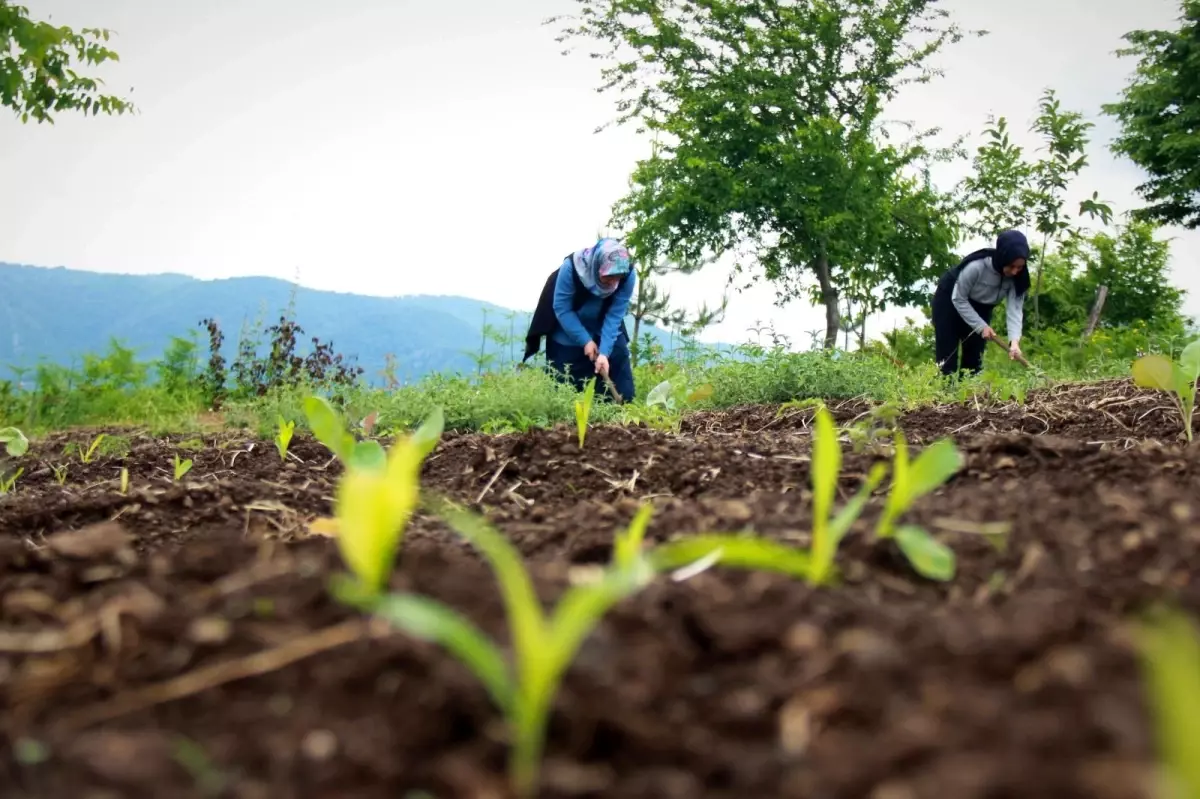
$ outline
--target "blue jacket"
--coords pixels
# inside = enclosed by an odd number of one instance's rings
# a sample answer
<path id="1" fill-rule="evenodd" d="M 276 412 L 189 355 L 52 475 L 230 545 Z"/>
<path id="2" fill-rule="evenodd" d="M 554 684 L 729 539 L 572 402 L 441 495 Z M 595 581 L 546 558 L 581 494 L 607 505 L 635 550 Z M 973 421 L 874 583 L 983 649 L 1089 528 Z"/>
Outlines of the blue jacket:
<path id="1" fill-rule="evenodd" d="M 556 342 L 568 346 L 584 347 L 589 341 L 597 341 L 600 354 L 610 356 L 621 332 L 621 324 L 627 314 L 636 282 L 636 273 L 630 272 L 613 295 L 613 300 L 607 315 L 602 320 L 600 314 L 605 299 L 592 295 L 577 312 L 572 308 L 575 291 L 574 265 L 571 258 L 566 258 L 559 269 L 553 297 L 553 308 L 560 327 L 551 335 Z"/>

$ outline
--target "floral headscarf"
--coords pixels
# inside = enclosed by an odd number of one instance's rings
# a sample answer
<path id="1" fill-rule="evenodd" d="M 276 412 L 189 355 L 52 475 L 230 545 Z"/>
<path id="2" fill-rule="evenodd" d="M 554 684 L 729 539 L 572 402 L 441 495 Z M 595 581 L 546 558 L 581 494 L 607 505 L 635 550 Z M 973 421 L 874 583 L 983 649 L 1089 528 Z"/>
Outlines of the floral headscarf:
<path id="1" fill-rule="evenodd" d="M 614 293 L 618 284 L 607 289 L 600 281 L 600 277 L 623 276 L 631 271 L 631 263 L 628 251 L 622 243 L 613 238 L 602 238 L 595 245 L 576 252 L 573 257 L 574 268 L 584 286 L 594 295 L 605 298 Z"/>

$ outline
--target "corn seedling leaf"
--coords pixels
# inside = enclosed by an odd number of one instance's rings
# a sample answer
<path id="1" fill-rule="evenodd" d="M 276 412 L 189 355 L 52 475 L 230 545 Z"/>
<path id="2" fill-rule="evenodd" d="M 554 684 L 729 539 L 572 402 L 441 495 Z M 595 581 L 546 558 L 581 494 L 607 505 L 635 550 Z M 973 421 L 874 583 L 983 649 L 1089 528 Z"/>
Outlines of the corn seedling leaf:
<path id="1" fill-rule="evenodd" d="M 444 501 L 439 503 L 439 513 L 448 524 L 481 552 L 495 572 L 507 609 L 516 661 L 515 691 L 508 719 L 513 729 L 514 739 L 510 755 L 510 773 L 515 792 L 521 797 L 532 797 L 536 792 L 547 719 L 562 675 L 588 633 L 611 605 L 635 591 L 649 580 L 653 573 L 645 562 L 637 562 L 631 568 L 607 570 L 598 582 L 574 586 L 563 595 L 550 623 L 545 619 L 531 581 L 518 553 L 501 533 L 491 528 L 485 520 Z"/>
<path id="2" fill-rule="evenodd" d="M 704 534 L 685 537 L 658 545 L 647 552 L 645 558 L 656 573 L 670 572 L 711 556 L 715 550 L 721 553 L 717 565 L 729 567 L 773 572 L 799 578 L 808 578 L 812 568 L 812 559 L 807 552 L 767 539 L 736 535 Z"/>
<path id="3" fill-rule="evenodd" d="M 388 454 L 379 442 L 371 440 L 354 443 L 350 458 L 346 464 L 348 468 L 379 472 L 386 472 L 388 461 Z"/>
<path id="4" fill-rule="evenodd" d="M 613 555 L 613 564 L 619 569 L 625 569 L 632 568 L 641 556 L 644 537 L 653 509 L 652 505 L 647 503 L 642 505 L 626 530 L 618 533 L 614 542 Z"/>
<path id="5" fill-rule="evenodd" d="M 1132 376 L 1135 384 L 1141 387 L 1171 392 L 1174 390 L 1174 364 L 1167 357 L 1157 354 L 1150 354 L 1135 361 L 1132 367 Z"/>
<path id="6" fill-rule="evenodd" d="M 14 457 L 22 457 L 28 450 L 29 442 L 25 435 L 17 427 L 7 427 L 5 428 L 0 428 L 0 443 L 4 444 L 7 455 Z"/>
<path id="7" fill-rule="evenodd" d="M 692 403 L 698 402 L 709 399 L 714 394 L 714 387 L 710 384 L 704 384 L 696 389 L 688 395 L 687 402 Z"/>
<path id="8" fill-rule="evenodd" d="M 191 459 L 180 460 L 177 454 L 174 460 L 174 478 L 177 482 L 188 473 L 192 467 L 193 463 Z"/>
<path id="9" fill-rule="evenodd" d="M 518 652 L 540 652 L 546 637 L 546 627 L 534 588 L 517 552 L 503 535 L 491 528 L 486 521 L 447 502 L 442 502 L 438 512 L 451 528 L 482 553 L 495 573 L 505 604 L 515 648 Z M 524 681 L 526 674 L 519 678 Z"/>
<path id="10" fill-rule="evenodd" d="M 314 436 L 344 463 L 349 463 L 355 446 L 355 439 L 346 429 L 339 415 L 328 401 L 318 396 L 310 396 L 305 401 L 305 411 L 308 424 Z"/>
<path id="11" fill-rule="evenodd" d="M 829 533 L 835 551 L 855 520 L 859 517 L 871 493 L 879 487 L 887 473 L 888 469 L 887 464 L 879 463 L 872 467 L 864 484 L 856 494 L 830 522 Z"/>
<path id="12" fill-rule="evenodd" d="M 373 590 L 382 590 L 388 579 L 403 530 L 414 511 L 418 502 L 420 461 L 416 448 L 410 440 L 402 439 L 395 444 L 388 456 L 385 470 L 348 468 L 339 482 L 335 498 L 335 512 L 338 524 L 337 540 L 343 559 L 362 583 Z"/>
<path id="13" fill-rule="evenodd" d="M 946 581 L 953 579 L 956 568 L 954 552 L 935 539 L 922 528 L 911 525 L 904 525 L 895 530 L 895 538 L 905 556 L 917 572 L 928 579 Z"/>
<path id="14" fill-rule="evenodd" d="M 511 713 L 515 697 L 515 691 L 506 661 L 498 648 L 471 622 L 457 612 L 435 600 L 409 594 L 388 594 L 379 597 L 371 609 L 376 615 L 417 638 L 439 644 L 451 653 L 477 677 L 497 706 L 506 715 Z"/>
<path id="15" fill-rule="evenodd" d="M 310 534 L 333 538 L 338 537 L 339 525 L 337 519 L 329 517 L 318 517 L 309 522 L 308 529 Z"/>
<path id="16" fill-rule="evenodd" d="M 1200 339 L 1196 339 L 1186 346 L 1181 353 L 1179 363 L 1187 376 L 1189 376 L 1193 384 L 1200 378 Z"/>
<path id="17" fill-rule="evenodd" d="M 825 578 L 834 559 L 837 544 L 829 527 L 841 464 L 842 453 L 831 414 L 822 406 L 815 411 L 810 475 L 813 492 L 812 537 L 813 581 L 820 582 Z"/>
<path id="18" fill-rule="evenodd" d="M 1191 797 L 1200 796 L 1200 759 L 1197 755 L 1197 743 L 1200 739 L 1200 639 L 1194 626 L 1184 615 L 1164 614 L 1142 628 L 1140 639 L 1143 669 L 1156 729 L 1158 749 L 1176 791 L 1166 796 Z"/>
<path id="19" fill-rule="evenodd" d="M 580 449 L 584 446 L 596 384 L 596 378 L 591 378 L 581 396 L 575 400 L 575 411 L 578 438 Z"/>
<path id="20" fill-rule="evenodd" d="M 294 433 L 295 422 L 286 420 L 280 415 L 277 420 L 278 431 L 275 443 L 281 459 L 286 461 L 287 451 Z"/>
<path id="21" fill-rule="evenodd" d="M 434 410 L 417 429 L 412 435 L 412 441 L 417 450 L 422 461 L 436 448 L 444 432 L 445 419 L 443 407 L 437 406 Z"/>
<path id="22" fill-rule="evenodd" d="M 961 469 L 963 462 L 963 457 L 952 440 L 945 438 L 937 441 L 924 449 L 911 463 L 907 485 L 908 500 L 904 505 L 905 510 L 915 500 L 942 485 Z"/>

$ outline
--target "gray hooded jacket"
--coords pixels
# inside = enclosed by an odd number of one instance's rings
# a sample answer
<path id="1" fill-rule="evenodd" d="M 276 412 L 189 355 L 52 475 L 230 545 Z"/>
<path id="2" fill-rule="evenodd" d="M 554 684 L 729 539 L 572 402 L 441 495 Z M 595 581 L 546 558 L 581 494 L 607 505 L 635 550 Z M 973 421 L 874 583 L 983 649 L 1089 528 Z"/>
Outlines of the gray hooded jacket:
<path id="1" fill-rule="evenodd" d="M 991 257 L 984 257 L 968 263 L 963 267 L 954 288 L 952 296 L 953 305 L 966 323 L 978 334 L 987 325 L 971 305 L 969 300 L 988 305 L 995 305 L 1006 299 L 1007 330 L 1011 340 L 1020 339 L 1022 333 L 1024 296 L 1017 293 L 1015 281 L 993 268 Z"/>

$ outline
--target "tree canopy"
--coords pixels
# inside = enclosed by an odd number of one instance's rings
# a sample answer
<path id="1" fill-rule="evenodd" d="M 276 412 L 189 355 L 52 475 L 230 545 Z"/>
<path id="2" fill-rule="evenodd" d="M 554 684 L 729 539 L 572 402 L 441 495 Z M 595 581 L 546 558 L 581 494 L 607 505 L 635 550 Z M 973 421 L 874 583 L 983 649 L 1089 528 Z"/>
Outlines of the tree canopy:
<path id="1" fill-rule="evenodd" d="M 1181 0 L 1182 20 L 1178 31 L 1135 30 L 1123 37 L 1132 45 L 1117 52 L 1124 56 L 1137 56 L 1138 62 L 1135 73 L 1118 102 L 1104 105 L 1104 111 L 1118 120 L 1122 131 L 1112 145 L 1113 151 L 1129 158 L 1149 174 L 1149 179 L 1138 187 L 1138 192 L 1149 205 L 1134 212 L 1138 218 L 1168 224 L 1178 224 L 1190 229 L 1200 228 L 1200 0 Z"/>
<path id="2" fill-rule="evenodd" d="M 84 28 L 77 32 L 69 28 L 30 19 L 28 8 L 5 0 L 0 0 L 0 104 L 12 110 L 21 121 L 54 122 L 53 114 L 64 111 L 81 111 L 85 114 L 121 114 L 135 110 L 132 103 L 117 96 L 103 93 L 101 80 L 83 75 L 76 71 L 76 63 L 97 66 L 107 61 L 119 61 L 118 54 L 105 46 L 111 35 L 108 29 Z"/>
<path id="3" fill-rule="evenodd" d="M 893 142 L 880 113 L 901 86 L 930 79 L 937 73 L 925 64 L 934 53 L 965 35 L 932 0 L 790 2 L 786 0 L 577 0 L 582 11 L 561 38 L 592 40 L 602 46 L 591 54 L 606 61 L 601 89 L 619 92 L 617 123 L 634 121 L 660 139 L 655 153 L 635 168 L 632 191 L 614 209 L 617 224 L 637 220 L 628 240 L 640 248 L 666 252 L 683 263 L 748 247 L 763 276 L 774 283 L 780 304 L 805 292 L 826 307 L 826 346 L 833 346 L 839 329 L 839 296 L 857 286 L 858 299 L 880 306 L 921 301 L 920 281 L 949 264 L 958 229 L 949 198 L 933 188 L 924 167 L 946 154 L 923 145 L 935 131 L 918 131 L 908 142 Z"/>

